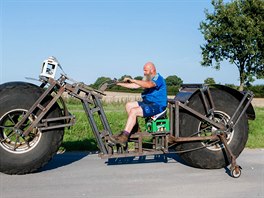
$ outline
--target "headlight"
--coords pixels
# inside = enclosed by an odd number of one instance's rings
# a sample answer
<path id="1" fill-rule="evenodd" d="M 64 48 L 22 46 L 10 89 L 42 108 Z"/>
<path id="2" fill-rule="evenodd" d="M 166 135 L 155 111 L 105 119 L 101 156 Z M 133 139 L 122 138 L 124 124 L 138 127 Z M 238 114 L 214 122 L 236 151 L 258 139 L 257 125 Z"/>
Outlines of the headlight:
<path id="1" fill-rule="evenodd" d="M 41 73 L 40 76 L 44 76 L 49 78 L 53 78 L 53 80 L 56 74 L 56 71 L 59 65 L 59 63 L 55 57 L 52 56 L 50 57 L 46 60 L 44 61 L 41 69 Z"/>

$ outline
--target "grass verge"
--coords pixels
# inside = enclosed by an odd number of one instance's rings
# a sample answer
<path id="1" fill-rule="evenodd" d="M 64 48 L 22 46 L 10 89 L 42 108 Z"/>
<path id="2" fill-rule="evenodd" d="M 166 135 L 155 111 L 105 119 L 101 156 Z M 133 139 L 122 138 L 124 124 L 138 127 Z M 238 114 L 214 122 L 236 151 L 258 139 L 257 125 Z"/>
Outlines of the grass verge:
<path id="1" fill-rule="evenodd" d="M 264 121 L 264 108 L 255 108 L 256 118 L 255 120 L 250 120 L 249 123 L 249 136 L 248 141 L 246 146 L 250 148 L 264 148 L 264 124 L 263 119 Z"/>

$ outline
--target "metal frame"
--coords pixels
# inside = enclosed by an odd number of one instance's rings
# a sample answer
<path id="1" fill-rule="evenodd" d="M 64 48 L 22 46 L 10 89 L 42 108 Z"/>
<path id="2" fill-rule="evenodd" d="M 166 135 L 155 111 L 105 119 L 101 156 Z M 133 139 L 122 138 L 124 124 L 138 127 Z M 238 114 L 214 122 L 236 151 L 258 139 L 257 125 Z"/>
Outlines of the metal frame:
<path id="1" fill-rule="evenodd" d="M 208 140 L 213 141 L 221 141 L 224 145 L 232 160 L 232 166 L 237 168 L 234 155 L 228 147 L 226 137 L 226 133 L 230 132 L 236 125 L 251 103 L 253 96 L 252 92 L 248 92 L 246 93 L 226 126 L 220 123 L 217 123 L 207 117 L 210 115 L 212 116 L 215 108 L 209 87 L 199 85 L 196 89 L 200 91 L 207 115 L 202 114 L 189 107 L 188 106 L 188 100 L 184 103 L 175 99 L 169 99 L 168 102 L 170 125 L 170 131 L 166 131 L 153 133 L 143 132 L 138 132 L 130 136 L 130 141 L 135 144 L 135 151 L 128 151 L 127 146 L 123 147 L 119 145 L 112 145 L 108 143 L 108 137 L 113 135 L 102 105 L 101 100 L 104 94 L 102 91 L 93 89 L 82 83 L 71 82 L 73 81 L 65 75 L 62 74 L 58 80 L 41 76 L 42 83 L 41 88 L 48 87 L 45 91 L 29 110 L 22 119 L 22 120 L 15 125 L 16 132 L 23 137 L 26 137 L 30 131 L 37 127 L 44 132 L 47 130 L 72 126 L 75 122 L 75 117 L 69 114 L 56 118 L 44 118 L 45 115 L 59 99 L 61 99 L 63 93 L 65 92 L 81 101 L 88 120 L 101 152 L 100 155 L 103 158 L 113 158 L 134 156 L 153 155 L 170 153 L 169 148 L 170 149 L 169 139 L 173 141 L 173 145 L 184 142 L 199 141 L 204 141 Z M 180 109 L 187 111 L 200 119 L 205 121 L 216 127 L 219 131 L 212 135 L 202 137 L 198 136 L 194 137 L 180 137 L 179 124 Z M 40 112 L 25 132 L 20 129 L 23 124 L 33 112 L 36 112 L 40 110 Z M 95 114 L 99 115 L 103 130 L 100 131 L 94 117 Z M 64 123 L 50 126 L 49 123 L 54 122 L 60 120 Z M 45 99 L 50 96 L 54 97 L 45 105 L 43 104 Z M 144 142 L 144 138 L 151 138 L 153 142 Z M 204 148 L 207 146 L 202 146 L 193 150 Z M 178 153 L 183 152 L 188 152 L 186 151 L 178 151 Z M 146 143 L 149 147 L 144 147 Z"/>

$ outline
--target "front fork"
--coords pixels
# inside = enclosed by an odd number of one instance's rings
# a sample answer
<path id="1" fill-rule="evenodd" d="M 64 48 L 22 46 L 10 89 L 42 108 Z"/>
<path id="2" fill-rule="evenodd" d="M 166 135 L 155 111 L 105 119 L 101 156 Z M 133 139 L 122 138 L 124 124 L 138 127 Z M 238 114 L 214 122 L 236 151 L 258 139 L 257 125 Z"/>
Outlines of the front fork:
<path id="1" fill-rule="evenodd" d="M 226 150 L 228 155 L 230 156 L 231 160 L 231 162 L 230 173 L 232 177 L 236 178 L 240 177 L 241 173 L 241 169 L 242 169 L 239 165 L 238 166 L 236 162 L 236 158 L 235 156 L 230 149 L 227 143 L 227 138 L 226 133 L 220 132 L 220 134 L 218 136 L 221 141 L 224 145 L 225 149 Z"/>
<path id="2" fill-rule="evenodd" d="M 254 94 L 251 92 L 247 92 L 242 99 L 240 103 L 235 112 L 229 121 L 227 125 L 231 128 L 234 128 L 235 126 L 240 120 L 243 114 L 247 112 L 246 111 L 251 103 L 251 102 L 253 99 Z M 236 178 L 240 177 L 242 168 L 238 165 L 236 163 L 236 158 L 235 156 L 230 149 L 227 143 L 227 137 L 226 133 L 222 132 L 221 131 L 218 135 L 218 136 L 220 140 L 224 145 L 225 149 L 230 157 L 231 158 L 231 162 L 230 173 L 232 177 Z M 242 107 L 242 111 L 240 113 L 239 111 Z M 244 108 L 243 106 L 244 104 Z"/>

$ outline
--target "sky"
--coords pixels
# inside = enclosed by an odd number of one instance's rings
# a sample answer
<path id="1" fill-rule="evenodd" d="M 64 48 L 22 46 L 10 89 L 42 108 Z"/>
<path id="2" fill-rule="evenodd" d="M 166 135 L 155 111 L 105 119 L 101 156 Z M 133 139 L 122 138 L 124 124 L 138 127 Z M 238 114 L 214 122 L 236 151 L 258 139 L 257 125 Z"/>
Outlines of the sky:
<path id="1" fill-rule="evenodd" d="M 0 0 L 0 84 L 11 81 L 22 81 L 31 82 L 24 77 L 38 78 L 43 61 L 50 56 L 54 56 L 58 59 L 66 74 L 77 81 L 84 82 L 88 84 L 94 83 L 100 77 L 119 78 L 124 75 L 130 75 L 134 77 L 143 75 L 143 65 L 150 60 L 155 64 L 158 72 L 166 78 L 171 75 L 176 75 L 182 79 L 184 83 L 203 83 L 206 78 L 214 78 L 216 83 L 239 85 L 239 75 L 237 67 L 227 62 L 221 63 L 221 69 L 217 71 L 211 67 L 202 67 L 200 63 L 202 59 L 200 46 L 206 43 L 199 29 L 199 25 L 205 18 L 205 9 L 212 11 L 211 0 L 101 0 Z M 252 84 L 264 84 L 264 80 L 257 80 Z"/>

